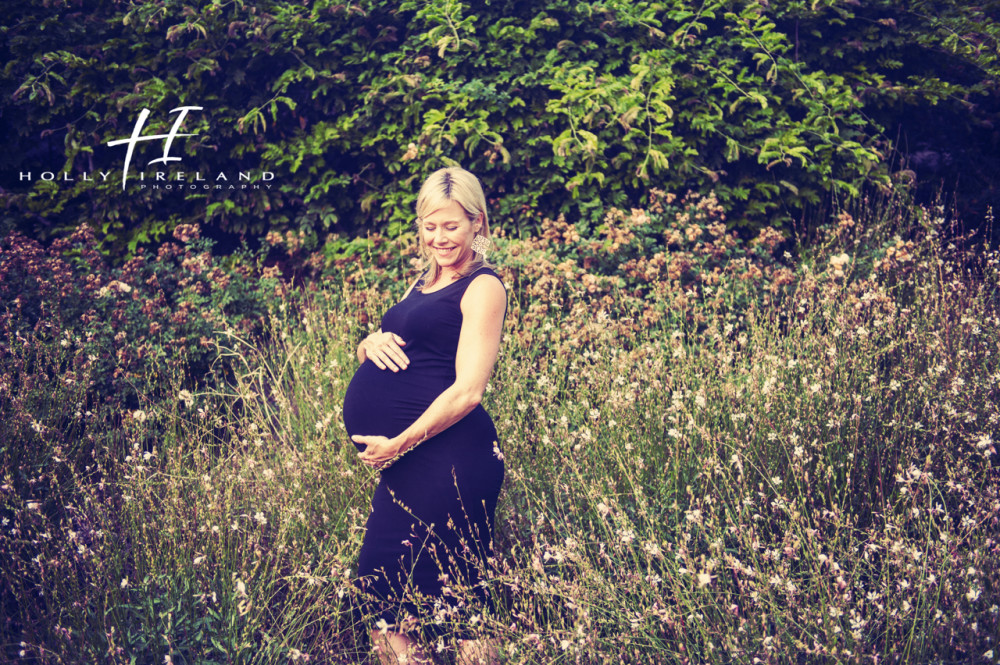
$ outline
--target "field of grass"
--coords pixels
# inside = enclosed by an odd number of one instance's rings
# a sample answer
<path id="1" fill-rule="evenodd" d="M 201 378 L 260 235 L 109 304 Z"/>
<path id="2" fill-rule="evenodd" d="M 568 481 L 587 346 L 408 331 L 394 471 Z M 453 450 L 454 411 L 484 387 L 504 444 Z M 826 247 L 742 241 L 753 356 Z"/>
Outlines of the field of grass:
<path id="1" fill-rule="evenodd" d="M 498 611 L 472 617 L 475 628 L 499 646 L 504 664 L 1000 662 L 1000 471 L 995 448 L 1000 440 L 1000 255 L 946 229 L 934 211 L 859 204 L 804 247 L 791 247 L 771 230 L 748 242 L 729 234 L 712 200 L 655 195 L 647 210 L 615 211 L 587 238 L 563 220 L 547 221 L 537 236 L 498 236 L 495 259 L 510 296 L 503 346 L 484 404 L 497 426 L 508 472 L 498 508 L 492 588 Z M 3 572 L 0 660 L 40 663 L 356 663 L 364 660 L 369 644 L 350 581 L 376 473 L 360 464 L 341 424 L 340 401 L 356 365 L 355 346 L 408 285 L 397 277 L 414 253 L 406 237 L 384 246 L 389 258 L 337 259 L 296 289 L 264 270 L 265 309 L 237 324 L 207 315 L 212 334 L 192 333 L 184 363 L 170 344 L 135 344 L 131 331 L 94 354 L 96 319 L 74 329 L 50 273 L 30 268 L 52 258 L 21 239 L 3 244 L 0 275 L 36 285 L 33 314 L 7 293 L 0 329 L 0 562 Z M 63 296 L 136 302 L 148 279 L 129 281 L 127 272 Z M 186 275 L 258 279 L 259 270 L 214 266 L 206 255 L 176 250 Z M 213 299 L 210 292 L 197 308 L 171 307 L 172 326 L 194 325 L 176 312 L 226 312 L 233 298 Z M 453 645 L 443 638 L 426 646 L 445 664 L 453 661 Z M 114 370 L 137 357 L 152 359 L 139 370 Z"/>

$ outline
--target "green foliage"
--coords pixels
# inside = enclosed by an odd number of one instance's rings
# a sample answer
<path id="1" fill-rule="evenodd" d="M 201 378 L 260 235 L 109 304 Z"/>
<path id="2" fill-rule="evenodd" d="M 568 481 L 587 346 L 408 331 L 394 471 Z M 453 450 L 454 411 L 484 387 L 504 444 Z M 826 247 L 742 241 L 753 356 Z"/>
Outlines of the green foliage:
<path id="1" fill-rule="evenodd" d="M 0 242 L 0 302 L 6 303 L 0 314 L 1 353 L 6 356 L 15 352 L 25 354 L 21 362 L 30 369 L 36 344 L 65 350 L 61 372 L 90 376 L 87 404 L 96 411 L 105 401 L 117 408 L 135 409 L 164 389 L 168 372 L 187 372 L 191 389 L 204 382 L 212 373 L 227 374 L 225 364 L 217 362 L 217 341 L 230 333 L 249 338 L 261 335 L 261 318 L 276 281 L 273 277 L 250 281 L 247 277 L 260 274 L 249 266 L 259 264 L 259 258 L 241 251 L 224 263 L 211 256 L 212 241 L 200 237 L 196 227 L 178 226 L 174 235 L 186 243 L 165 242 L 155 257 L 141 251 L 120 268 L 111 267 L 97 251 L 93 229 L 82 225 L 72 236 L 58 240 L 48 249 L 19 234 L 11 234 Z M 26 379 L 16 370 L 11 378 L 15 385 Z"/>
<path id="2" fill-rule="evenodd" d="M 813 247 L 794 247 L 795 263 L 784 254 L 781 235 L 769 227 L 748 243 L 726 230 L 721 206 L 713 196 L 652 194 L 647 210 L 610 210 L 594 225 L 542 218 L 539 235 L 497 237 L 499 272 L 510 287 L 507 328 L 484 404 L 496 425 L 507 473 L 495 527 L 496 568 L 488 579 L 498 603 L 469 623 L 502 650 L 504 663 L 779 662 L 790 652 L 806 663 L 827 663 L 849 651 L 857 661 L 956 662 L 984 659 L 983 636 L 997 634 L 1000 557 L 991 526 L 1000 497 L 995 455 L 1000 408 L 1000 255 L 945 232 L 941 216 L 871 200 L 840 216 Z M 297 233 L 271 234 L 267 242 L 331 261 L 335 280 L 309 280 L 301 291 L 258 280 L 256 258 L 238 256 L 219 273 L 206 262 L 209 244 L 182 226 L 161 252 L 112 269 L 100 262 L 86 230 L 47 249 L 18 235 L 5 239 L 0 258 L 0 400 L 0 611 L 0 661 L 92 662 L 358 663 L 370 658 L 367 635 L 374 619 L 357 608 L 352 578 L 376 473 L 360 464 L 344 433 L 339 405 L 356 366 L 356 342 L 405 288 L 401 266 L 414 249 L 406 235 L 335 241 L 318 250 Z M 139 328 L 110 341 L 100 319 L 119 325 L 130 319 L 129 301 L 150 302 L 149 326 L 165 314 L 157 287 L 178 314 L 195 293 L 205 323 L 166 319 L 184 345 L 148 368 L 146 387 L 167 386 L 134 409 L 125 394 L 99 411 L 88 402 L 109 373 L 138 370 L 77 355 L 81 346 L 126 358 L 151 342 Z M 186 391 L 185 362 L 203 369 L 193 330 L 214 331 L 213 356 L 233 371 L 207 373 L 200 387 Z M 443 662 L 454 662 L 451 640 L 423 645 Z M 245 311 L 268 335 L 226 332 L 240 325 Z M 454 598 L 472 601 L 470 590 L 454 584 Z M 209 299 L 208 285 L 233 297 Z"/>
<path id="3" fill-rule="evenodd" d="M 895 139 L 915 142 L 966 126 L 951 148 L 966 150 L 977 178 L 990 195 L 989 157 L 977 168 L 975 154 L 991 155 L 981 135 L 997 107 L 997 39 L 1000 29 L 995 8 L 958 6 L 942 0 L 771 2 L 726 0 L 645 2 L 552 0 L 542 4 L 510 0 L 477 5 L 461 2 L 255 3 L 236 0 L 186 5 L 159 0 L 129 5 L 102 3 L 92 12 L 68 12 L 61 4 L 21 0 L 8 7 L 2 109 L 12 148 L 1 159 L 12 193 L 4 224 L 43 238 L 65 232 L 82 219 L 95 220 L 105 253 L 130 256 L 138 245 L 166 237 L 176 224 L 197 222 L 221 231 L 258 236 L 271 229 L 350 233 L 410 221 L 416 187 L 433 168 L 458 163 L 480 175 L 502 224 L 531 224 L 530 211 L 595 220 L 608 205 L 627 209 L 650 185 L 670 191 L 713 191 L 735 225 L 778 225 L 840 194 L 856 195 L 867 184 L 888 185 Z M 188 189 L 120 191 L 125 147 L 105 144 L 129 135 L 142 109 L 151 109 L 145 133 L 166 132 L 174 120 L 168 111 L 183 105 L 203 106 L 189 116 L 171 154 L 184 160 L 162 171 L 187 173 Z M 206 189 L 220 174 L 251 173 L 258 188 Z M 136 174 L 163 151 L 158 141 L 138 146 L 132 166 Z M 918 112 L 935 105 L 948 121 Z M 35 174 L 29 183 L 13 178 L 23 170 Z M 42 171 L 57 172 L 55 181 L 40 181 Z"/>
<path id="4" fill-rule="evenodd" d="M 593 230 L 568 224 L 565 219 L 543 220 L 538 239 L 499 241 L 499 252 L 504 258 L 502 271 L 510 277 L 513 297 L 520 303 L 532 303 L 519 324 L 531 331 L 548 324 L 551 313 L 582 308 L 618 322 L 629 330 L 625 337 L 654 325 L 669 330 L 703 331 L 707 320 L 723 321 L 724 325 L 737 326 L 747 308 L 776 306 L 786 295 L 792 274 L 780 257 L 787 244 L 781 234 L 767 227 L 751 242 L 740 241 L 736 233 L 727 231 L 723 207 L 713 195 L 703 197 L 693 192 L 682 199 L 653 191 L 648 210 L 610 210 Z M 577 331 L 577 343 L 580 347 L 607 341 L 589 331 Z"/>

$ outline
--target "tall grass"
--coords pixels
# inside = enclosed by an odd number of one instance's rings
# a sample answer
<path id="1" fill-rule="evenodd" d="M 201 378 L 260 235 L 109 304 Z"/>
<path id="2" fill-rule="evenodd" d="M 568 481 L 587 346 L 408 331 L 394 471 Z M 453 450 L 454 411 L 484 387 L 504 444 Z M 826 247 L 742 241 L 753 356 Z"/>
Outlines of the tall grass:
<path id="1" fill-rule="evenodd" d="M 683 208 L 611 213 L 598 247 L 558 219 L 538 238 L 498 238 L 511 300 L 503 346 L 484 403 L 497 425 L 507 469 L 496 525 L 495 566 L 489 574 L 497 611 L 474 616 L 474 627 L 499 645 L 504 663 L 997 662 L 1000 483 L 995 451 L 1000 417 L 1000 328 L 997 252 L 963 250 L 931 212 L 879 209 L 843 215 L 815 245 L 777 263 L 767 252 L 736 252 L 711 203 Z M 5 451 L 0 549 L 16 610 L 4 618 L 5 654 L 36 662 L 361 662 L 368 652 L 365 617 L 356 612 L 351 575 L 376 474 L 357 462 L 340 420 L 340 400 L 356 365 L 355 345 L 406 285 L 386 282 L 370 273 L 296 292 L 276 300 L 266 322 L 271 342 L 263 346 L 233 332 L 216 343 L 217 357 L 234 369 L 228 382 L 191 391 L 178 373 L 174 398 L 121 414 L 120 422 L 91 423 L 72 414 L 74 382 L 61 381 L 58 360 L 5 358 L 32 379 L 0 382 L 4 419 L 41 429 L 30 440 L 53 460 L 33 482 L 14 483 L 13 452 Z M 70 463 L 46 432 L 71 428 L 77 441 L 106 429 L 120 454 L 101 457 L 101 473 Z M 452 662 L 454 645 L 442 637 L 424 645 L 443 662 Z M 680 245 L 642 247 L 655 225 L 656 234 Z M 779 251 L 778 239 L 765 232 L 753 246 Z M 604 268 L 594 261 L 618 252 Z"/>

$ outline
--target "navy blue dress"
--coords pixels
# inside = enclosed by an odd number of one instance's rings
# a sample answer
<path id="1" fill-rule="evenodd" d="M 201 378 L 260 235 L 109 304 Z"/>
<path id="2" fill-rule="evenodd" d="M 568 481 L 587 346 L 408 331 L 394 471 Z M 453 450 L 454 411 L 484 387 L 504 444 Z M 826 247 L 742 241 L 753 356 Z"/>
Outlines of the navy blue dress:
<path id="1" fill-rule="evenodd" d="M 407 452 L 379 476 L 359 557 L 357 585 L 367 592 L 373 613 L 390 624 L 399 624 L 409 613 L 417 617 L 426 631 L 446 604 L 453 610 L 456 604 L 448 589 L 457 583 L 475 585 L 480 602 L 490 604 L 479 573 L 492 553 L 493 519 L 505 469 L 493 420 L 480 404 L 460 421 Z M 484 267 L 430 294 L 415 289 L 382 316 L 381 330 L 398 334 L 407 343 L 402 347 L 410 362 L 404 371 L 381 370 L 367 358 L 356 372 L 345 393 L 343 416 L 347 434 L 396 436 L 414 422 L 442 391 L 454 383 L 456 355 L 462 321 L 460 302 L 471 280 L 484 273 L 500 279 L 492 269 Z"/>

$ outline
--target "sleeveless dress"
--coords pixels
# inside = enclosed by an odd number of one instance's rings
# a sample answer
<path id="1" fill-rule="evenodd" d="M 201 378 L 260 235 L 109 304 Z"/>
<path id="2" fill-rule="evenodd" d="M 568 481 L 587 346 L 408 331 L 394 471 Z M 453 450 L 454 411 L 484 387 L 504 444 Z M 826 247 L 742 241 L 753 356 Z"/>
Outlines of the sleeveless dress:
<path id="1" fill-rule="evenodd" d="M 417 617 L 424 632 L 432 632 L 443 616 L 455 618 L 456 602 L 450 588 L 457 584 L 474 585 L 479 602 L 492 606 L 480 574 L 492 552 L 493 518 L 505 470 L 494 423 L 480 403 L 460 421 L 416 446 L 383 471 L 374 493 L 359 558 L 356 585 L 366 592 L 372 614 L 390 624 L 399 624 L 408 614 Z M 499 278 L 491 268 L 484 267 L 430 294 L 415 289 L 382 316 L 381 330 L 398 334 L 406 343 L 402 348 L 410 362 L 407 368 L 396 372 L 380 369 L 368 359 L 359 366 L 346 391 L 342 409 L 347 434 L 396 436 L 414 422 L 442 391 L 454 383 L 456 354 L 462 322 L 460 301 L 472 279 L 484 273 Z M 362 451 L 365 444 L 354 444 Z"/>

